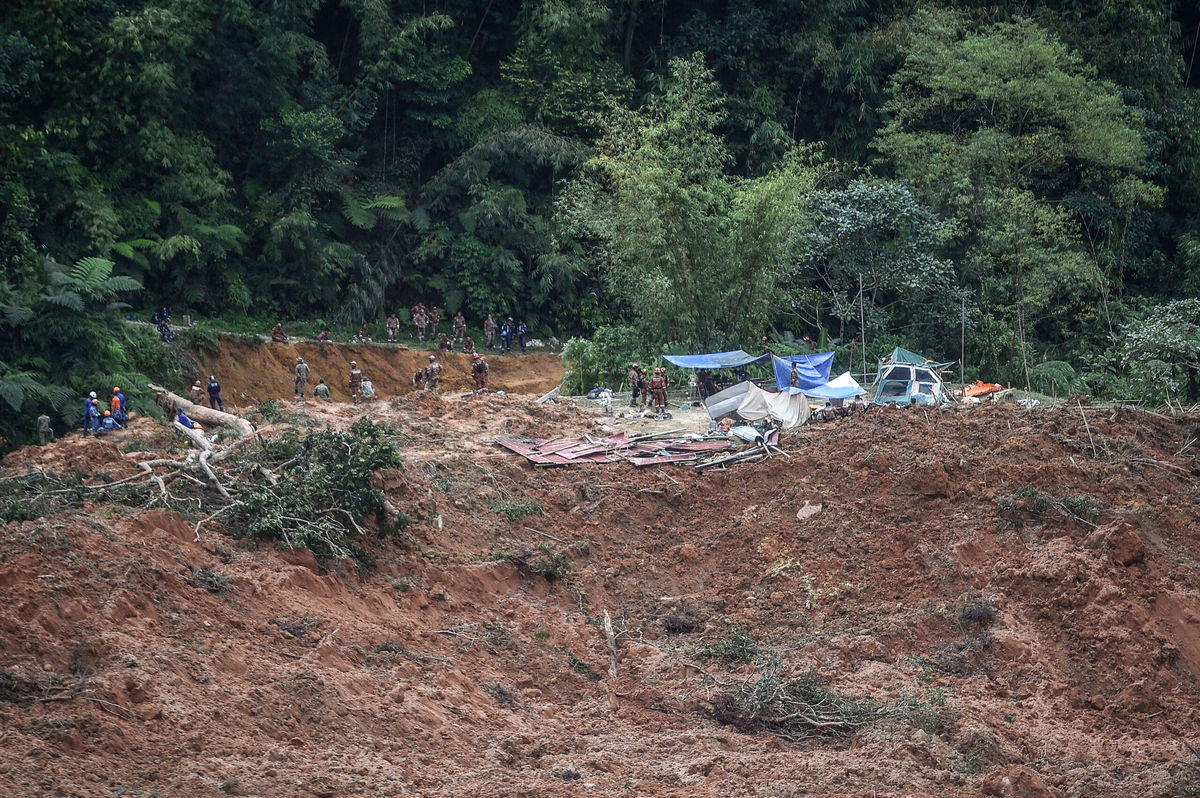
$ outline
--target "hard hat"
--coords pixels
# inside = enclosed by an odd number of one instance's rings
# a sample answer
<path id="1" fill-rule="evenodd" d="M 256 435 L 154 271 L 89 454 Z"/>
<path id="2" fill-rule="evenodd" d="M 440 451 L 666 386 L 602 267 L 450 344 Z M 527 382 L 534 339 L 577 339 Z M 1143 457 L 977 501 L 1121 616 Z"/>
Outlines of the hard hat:
<path id="1" fill-rule="evenodd" d="M 103 414 L 106 417 L 111 417 L 111 411 L 106 410 Z"/>
<path id="2" fill-rule="evenodd" d="M 640 367 L 638 363 L 635 362 L 631 364 L 631 368 L 638 368 Z"/>
<path id="3" fill-rule="evenodd" d="M 357 366 L 357 361 L 352 360 L 350 363 L 351 366 Z"/>
<path id="4" fill-rule="evenodd" d="M 121 389 L 118 387 L 114 387 L 113 389 L 113 393 L 119 393 Z"/>
<path id="5" fill-rule="evenodd" d="M 210 381 L 216 381 L 216 379 L 215 375 L 210 375 L 209 377 Z"/>
<path id="6" fill-rule="evenodd" d="M 435 355 L 430 354 L 428 359 L 431 361 L 437 360 L 436 359 Z"/>
<path id="7" fill-rule="evenodd" d="M 301 357 L 297 357 L 296 360 L 298 362 L 303 362 L 303 358 Z"/>
<path id="8" fill-rule="evenodd" d="M 95 399 L 97 396 L 96 392 L 93 391 L 89 393 L 89 397 L 93 399 Z"/>
<path id="9" fill-rule="evenodd" d="M 478 353 L 473 353 L 472 358 L 475 359 L 481 359 L 481 355 Z"/>
<path id="10" fill-rule="evenodd" d="M 202 384 L 200 380 L 196 380 L 194 384 L 196 386 L 201 386 Z"/>

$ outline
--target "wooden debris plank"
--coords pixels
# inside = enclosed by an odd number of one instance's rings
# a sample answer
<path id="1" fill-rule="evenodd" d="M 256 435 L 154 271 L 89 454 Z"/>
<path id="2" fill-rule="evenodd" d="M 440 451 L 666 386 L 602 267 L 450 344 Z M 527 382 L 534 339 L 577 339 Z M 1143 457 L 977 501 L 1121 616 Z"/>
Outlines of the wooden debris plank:
<path id="1" fill-rule="evenodd" d="M 644 457 L 631 457 L 624 458 L 631 464 L 639 468 L 651 465 L 670 463 L 689 462 L 697 460 L 699 455 L 694 454 L 678 454 L 662 456 Z"/>

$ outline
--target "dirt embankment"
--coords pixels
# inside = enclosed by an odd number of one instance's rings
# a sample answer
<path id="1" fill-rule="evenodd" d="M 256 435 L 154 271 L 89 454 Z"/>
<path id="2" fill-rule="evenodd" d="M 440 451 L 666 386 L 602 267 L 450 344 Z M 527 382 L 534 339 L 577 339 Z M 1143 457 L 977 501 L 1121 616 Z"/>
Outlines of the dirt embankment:
<path id="1" fill-rule="evenodd" d="M 435 354 L 444 366 L 441 382 L 441 390 L 449 393 L 471 391 L 470 357 L 465 354 L 415 350 L 384 344 L 339 344 L 249 342 L 223 336 L 219 353 L 198 357 L 202 379 L 214 373 L 222 383 L 224 399 L 239 406 L 255 405 L 270 399 L 287 399 L 293 397 L 295 357 L 303 357 L 311 367 L 309 391 L 322 378 L 331 387 L 335 401 L 348 401 L 347 380 L 352 360 L 357 361 L 365 376 L 373 382 L 377 391 L 385 398 L 413 391 L 411 380 L 414 371 L 427 365 L 429 354 Z M 560 357 L 549 354 L 503 355 L 484 353 L 490 368 L 490 388 L 515 393 L 544 394 L 561 382 L 564 372 Z"/>
<path id="2" fill-rule="evenodd" d="M 414 521 L 401 542 L 374 542 L 380 565 L 361 577 L 351 568 L 322 569 L 306 553 L 243 547 L 219 528 L 162 511 L 92 506 L 0 527 L 0 706 L 0 777 L 9 796 L 171 795 L 348 796 L 893 796 L 1174 798 L 1200 789 L 1195 745 L 1200 734 L 1200 467 L 1192 450 L 1200 424 L 1126 412 L 1077 412 L 989 407 L 939 412 L 888 410 L 803 430 L 782 442 L 791 455 L 706 476 L 687 468 L 637 470 L 620 464 L 542 471 L 487 444 L 498 433 L 541 436 L 596 430 L 602 420 L 574 408 L 492 396 L 466 400 L 412 394 L 371 409 L 406 430 L 403 469 L 378 473 L 377 483 Z M 714 719 L 719 695 L 763 673 L 769 657 L 734 663 L 698 658 L 701 644 L 728 642 L 740 630 L 777 655 L 785 676 L 817 672 L 835 691 L 918 708 L 840 738 L 792 742 L 767 733 L 745 734 Z M 10 475 L 35 467 L 76 468 L 84 454 L 114 476 L 126 474 L 109 442 L 69 440 L 54 457 L 23 450 L 3 461 Z M 496 557 L 537 552 L 542 545 L 568 556 L 570 571 L 554 582 Z M 620 658 L 610 693 L 603 614 L 615 618 Z M 352 407 L 296 406 L 318 420 L 345 425 Z M 536 501 L 544 511 L 513 520 L 488 508 Z"/>

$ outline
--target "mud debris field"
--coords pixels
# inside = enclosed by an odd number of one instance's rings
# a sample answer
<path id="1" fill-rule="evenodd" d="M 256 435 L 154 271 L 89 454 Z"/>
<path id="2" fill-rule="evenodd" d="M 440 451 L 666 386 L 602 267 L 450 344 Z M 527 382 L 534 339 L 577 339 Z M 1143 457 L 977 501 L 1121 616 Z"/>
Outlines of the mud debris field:
<path id="1" fill-rule="evenodd" d="M 400 539 L 369 541 L 378 565 L 360 574 L 347 562 L 319 564 L 306 551 L 240 544 L 217 519 L 197 531 L 195 514 L 91 500 L 0 526 L 0 792 L 7 796 L 593 796 L 1135 796 L 1165 798 L 1200 792 L 1198 681 L 1200 674 L 1200 421 L 1086 407 L 877 412 L 784 436 L 786 456 L 705 475 L 683 466 L 639 470 L 619 464 L 541 470 L 491 444 L 496 435 L 577 435 L 614 422 L 588 411 L 515 396 L 466 399 L 410 394 L 362 408 L 293 403 L 269 434 L 350 423 L 362 412 L 398 427 L 403 467 L 376 473 L 376 485 L 413 520 Z M 148 418 L 106 441 L 72 439 L 13 452 L 1 464 L 5 481 L 36 470 L 103 483 L 137 472 L 137 460 L 179 443 Z M 832 723 L 828 735 L 779 719 L 780 696 Z M 617 675 L 612 677 L 604 613 L 611 616 Z M 530 512 L 512 519 L 501 509 L 520 505 Z"/>

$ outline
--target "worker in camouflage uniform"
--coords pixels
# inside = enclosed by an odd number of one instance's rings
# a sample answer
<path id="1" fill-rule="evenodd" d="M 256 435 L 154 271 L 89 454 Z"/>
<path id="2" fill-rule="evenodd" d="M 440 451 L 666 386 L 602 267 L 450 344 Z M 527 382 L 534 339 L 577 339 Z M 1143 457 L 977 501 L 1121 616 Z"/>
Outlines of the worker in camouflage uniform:
<path id="1" fill-rule="evenodd" d="M 438 362 L 435 355 L 429 355 L 429 363 L 425 370 L 425 381 L 424 390 L 437 393 L 439 388 L 440 375 L 443 369 L 442 363 Z"/>
<path id="2" fill-rule="evenodd" d="M 294 396 L 298 396 L 301 400 L 305 398 L 307 384 L 310 372 L 309 366 L 302 357 L 296 357 L 294 388 Z"/>

